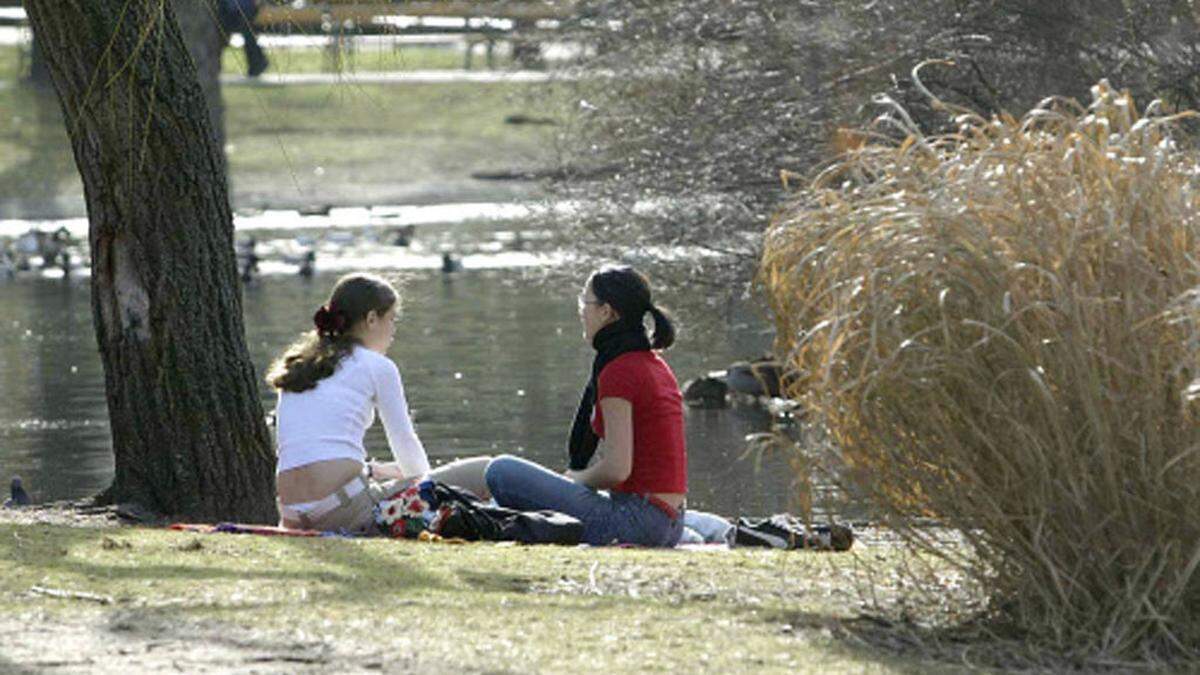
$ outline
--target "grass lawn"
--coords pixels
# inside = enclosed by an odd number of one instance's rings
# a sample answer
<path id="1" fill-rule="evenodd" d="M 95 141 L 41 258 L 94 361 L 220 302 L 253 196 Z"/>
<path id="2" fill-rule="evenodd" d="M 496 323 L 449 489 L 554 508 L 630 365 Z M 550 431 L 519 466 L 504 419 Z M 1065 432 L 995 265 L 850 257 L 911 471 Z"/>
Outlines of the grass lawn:
<path id="1" fill-rule="evenodd" d="M 316 203 L 347 205 L 481 201 L 504 201 L 512 188 L 470 178 L 473 171 L 537 167 L 552 164 L 552 127 L 510 126 L 503 121 L 508 114 L 539 113 L 562 106 L 563 94 L 548 84 L 506 84 L 452 83 L 389 85 L 324 85 L 273 87 L 228 87 L 224 90 L 228 135 L 227 150 L 235 205 L 282 206 Z"/>
<path id="2" fill-rule="evenodd" d="M 282 176 L 318 187 L 343 183 L 350 187 L 365 182 L 395 182 L 467 179 L 473 170 L 526 166 L 543 160 L 550 136 L 545 127 L 512 126 L 503 122 L 507 115 L 560 107 L 562 94 L 551 86 L 540 84 L 512 84 L 447 83 L 443 84 L 373 85 L 326 85 L 275 87 L 227 87 L 224 92 L 229 140 L 228 155 L 235 185 L 242 181 L 275 180 Z"/>
<path id="3" fill-rule="evenodd" d="M 507 115 L 561 116 L 567 103 L 565 89 L 551 85 L 520 83 L 476 83 L 361 85 L 253 86 L 225 87 L 223 94 L 226 109 L 227 151 L 235 206 L 295 206 L 316 203 L 355 205 L 503 200 L 514 196 L 513 189 L 529 190 L 529 186 L 503 186 L 470 179 L 472 171 L 540 167 L 552 164 L 553 127 L 508 125 L 503 121 Z M 39 93 L 0 75 L 0 190 L 0 212 L 33 214 L 64 209 L 82 211 L 82 189 L 69 147 L 58 103 L 53 93 Z M 321 50 L 283 50 L 280 67 L 307 67 L 319 62 Z M 449 54 L 449 50 L 415 49 L 422 67 Z M 0 68 L 16 69 L 16 48 L 0 48 Z M 229 49 L 225 60 L 241 54 Z M 406 47 L 397 58 L 408 59 Z M 46 206 L 58 198 L 60 207 Z"/>
<path id="4" fill-rule="evenodd" d="M 9 646 L 3 657 L 26 668 L 63 656 L 36 651 L 40 640 L 52 646 L 56 630 L 75 632 L 90 649 L 72 654 L 99 669 L 137 661 L 142 653 L 178 651 L 174 658 L 218 668 L 276 660 L 339 671 L 382 668 L 386 670 L 441 669 L 501 672 L 637 671 L 909 672 L 951 669 L 868 648 L 846 637 L 839 625 L 859 615 L 858 573 L 865 560 L 886 566 L 895 549 L 860 545 L 851 555 L 743 550 L 719 553 L 470 544 L 461 546 L 385 540 L 306 539 L 176 533 L 165 530 L 0 523 L 0 632 Z M 101 596 L 109 604 L 37 594 L 33 587 Z"/>
<path id="5" fill-rule="evenodd" d="M 10 81 L 25 75 L 28 70 L 28 54 L 21 51 L 16 45 L 0 45 L 0 81 Z"/>

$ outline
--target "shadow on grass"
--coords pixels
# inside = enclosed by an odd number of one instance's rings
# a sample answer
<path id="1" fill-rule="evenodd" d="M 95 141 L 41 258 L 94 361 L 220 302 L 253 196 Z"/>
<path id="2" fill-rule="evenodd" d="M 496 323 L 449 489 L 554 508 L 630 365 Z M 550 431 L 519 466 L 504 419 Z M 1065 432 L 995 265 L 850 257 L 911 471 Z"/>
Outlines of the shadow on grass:
<path id="1" fill-rule="evenodd" d="M 31 668 L 24 666 L 1 655 L 0 656 L 0 672 L 15 675 L 33 675 L 38 672 Z"/>
<path id="2" fill-rule="evenodd" d="M 532 591 L 534 584 L 540 580 L 530 575 L 489 573 L 459 568 L 456 572 L 458 577 L 469 586 L 480 591 L 494 593 L 528 593 Z"/>
<path id="3" fill-rule="evenodd" d="M 445 588 L 445 579 L 432 574 L 408 552 L 359 545 L 351 540 L 277 537 L 267 548 L 250 551 L 245 564 L 230 563 L 230 543 L 261 541 L 262 537 L 181 533 L 149 543 L 129 543 L 138 530 L 34 525 L 0 525 L 0 569 L 25 570 L 28 578 L 10 577 L 7 586 L 20 598 L 24 587 L 64 585 L 67 593 L 80 589 L 111 598 L 100 629 L 149 644 L 166 641 L 224 647 L 247 664 L 281 663 L 317 666 L 347 659 L 333 654 L 333 644 L 326 636 L 280 637 L 279 631 L 258 631 L 257 613 L 280 615 L 336 606 L 352 614 L 359 608 L 373 608 L 384 594 L 400 597 Z M 271 556 L 289 561 L 290 569 L 264 566 L 260 556 Z M 364 669 L 380 661 L 379 655 L 365 654 L 352 658 Z M 230 595 L 233 584 L 250 582 L 242 596 Z M 121 586 L 122 582 L 160 582 L 130 590 Z M 226 620 L 242 614 L 250 621 L 243 628 Z M 177 558 L 195 556 L 195 563 L 176 562 Z M 166 558 L 168 562 L 146 564 L 146 559 Z M 363 609 L 363 618 L 370 618 L 369 609 Z M 389 666 L 397 660 L 388 655 Z M 119 560 L 128 551 L 128 561 Z"/>
<path id="4" fill-rule="evenodd" d="M 388 590 L 411 588 L 433 589 L 444 585 L 438 578 L 412 565 L 398 566 L 395 556 L 386 556 L 367 547 L 331 545 L 331 540 L 281 537 L 276 540 L 292 549 L 292 557 L 305 557 L 315 560 L 311 570 L 252 568 L 234 566 L 214 567 L 211 558 L 191 564 L 181 563 L 116 565 L 94 561 L 86 555 L 89 550 L 132 548 L 120 540 L 121 530 L 89 528 L 54 527 L 52 538 L 43 539 L 34 535 L 40 526 L 0 525 L 0 538 L 18 544 L 0 547 L 0 563 L 14 566 L 33 565 L 42 573 L 53 572 L 110 580 L 144 580 L 208 582 L 258 580 L 269 581 L 319 582 L 331 588 L 330 594 L 360 594 L 364 576 L 386 579 Z M 187 555 L 210 556 L 218 552 L 209 549 L 207 535 L 191 535 L 180 533 L 178 544 L 169 547 L 157 555 L 183 556 Z M 219 535 L 230 538 L 244 535 Z M 82 555 L 70 556 L 73 551 Z"/>
<path id="5" fill-rule="evenodd" d="M 990 628 L 980 622 L 944 627 L 924 627 L 909 621 L 894 621 L 878 615 L 864 614 L 848 618 L 802 612 L 780 610 L 757 615 L 762 621 L 795 629 L 826 630 L 837 646 L 845 654 L 887 661 L 890 667 L 913 673 L 929 673 L 931 668 L 960 673 L 963 669 L 978 670 L 1053 672 L 1099 672 L 1095 665 L 1069 659 L 1037 648 L 1010 629 Z M 908 661 L 912 665 L 902 665 L 893 660 Z"/>
<path id="6" fill-rule="evenodd" d="M 336 661 L 344 661 L 346 657 L 336 655 L 328 641 L 321 638 L 289 638 L 274 634 L 248 630 L 239 630 L 220 620 L 182 616 L 176 611 L 165 608 L 131 608 L 118 610 L 107 616 L 103 626 L 108 632 L 137 640 L 145 641 L 148 649 L 163 642 L 174 641 L 208 650 L 219 646 L 231 652 L 221 657 L 227 662 L 216 665 L 231 667 L 229 660 L 262 667 L 272 663 L 292 663 L 297 670 L 305 666 L 330 666 Z M 378 662 L 378 658 L 364 653 L 362 667 L 369 668 L 372 661 Z"/>

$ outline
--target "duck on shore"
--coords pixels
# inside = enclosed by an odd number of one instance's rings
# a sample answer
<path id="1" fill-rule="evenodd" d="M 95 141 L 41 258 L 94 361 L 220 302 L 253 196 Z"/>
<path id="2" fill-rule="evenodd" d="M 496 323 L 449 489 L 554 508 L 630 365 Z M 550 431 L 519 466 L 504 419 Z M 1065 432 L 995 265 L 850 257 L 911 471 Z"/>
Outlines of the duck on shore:
<path id="1" fill-rule="evenodd" d="M 315 263 L 316 255 L 314 251 L 310 250 L 304 254 L 298 268 L 298 274 L 304 278 L 311 278 L 315 271 Z"/>
<path id="2" fill-rule="evenodd" d="M 711 374 L 686 381 L 681 389 L 685 403 L 691 407 L 705 409 L 718 409 L 727 407 L 728 386 L 723 377 L 718 374 Z"/>
<path id="3" fill-rule="evenodd" d="M 689 406 L 699 408 L 723 408 L 728 406 L 727 395 L 731 393 L 755 397 L 779 398 L 790 375 L 789 371 L 784 370 L 780 362 L 771 355 L 750 361 L 741 361 L 733 363 L 725 371 L 713 371 L 704 376 L 695 378 L 686 382 L 682 389 L 685 401 Z"/>
<path id="4" fill-rule="evenodd" d="M 67 248 L 73 243 L 73 239 L 66 227 L 61 227 L 52 234 L 40 237 L 39 242 L 40 247 L 39 252 L 42 258 L 42 270 L 56 266 L 60 268 L 65 275 L 69 275 L 72 268 L 70 254 Z"/>
<path id="5" fill-rule="evenodd" d="M 28 271 L 33 269 L 33 258 L 41 255 L 47 238 L 47 234 L 33 228 L 17 237 L 14 246 L 14 258 L 17 271 Z"/>
<path id="6" fill-rule="evenodd" d="M 452 255 L 450 252 L 443 252 L 441 270 L 444 274 L 448 274 L 463 271 L 463 266 L 461 260 Z"/>
<path id="7" fill-rule="evenodd" d="M 394 227 L 391 232 L 391 241 L 392 245 L 400 247 L 407 247 L 411 244 L 416 232 L 415 226 L 411 224 Z"/>
<path id="8" fill-rule="evenodd" d="M 311 278 L 315 272 L 315 267 L 316 255 L 315 250 L 310 249 L 298 256 L 293 256 L 283 255 L 283 261 L 288 264 L 293 264 L 297 266 L 297 272 L 300 277 L 305 278 Z"/>
<path id="9" fill-rule="evenodd" d="M 10 250 L 7 242 L 0 242 L 0 280 L 10 280 L 15 278 L 17 270 L 16 259 Z"/>
<path id="10" fill-rule="evenodd" d="M 244 240 L 237 243 L 236 250 L 236 255 L 238 263 L 239 273 L 241 280 L 245 283 L 251 282 L 259 271 L 258 263 L 261 261 L 257 253 L 257 239 L 251 236 Z"/>
<path id="11" fill-rule="evenodd" d="M 5 501 L 3 505 L 6 508 L 11 508 L 29 506 L 32 502 L 27 492 L 23 487 L 22 480 L 19 476 L 13 476 L 10 486 L 10 498 Z"/>
<path id="12" fill-rule="evenodd" d="M 781 364 L 773 357 L 768 356 L 750 361 L 742 361 L 731 364 L 727 370 L 726 383 L 733 392 L 758 396 L 779 397 L 781 393 Z"/>

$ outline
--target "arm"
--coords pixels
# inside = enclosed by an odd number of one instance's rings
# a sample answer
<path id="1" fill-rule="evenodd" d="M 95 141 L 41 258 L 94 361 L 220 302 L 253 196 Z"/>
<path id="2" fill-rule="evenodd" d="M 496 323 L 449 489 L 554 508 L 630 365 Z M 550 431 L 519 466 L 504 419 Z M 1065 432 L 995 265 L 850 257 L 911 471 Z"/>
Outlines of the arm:
<path id="1" fill-rule="evenodd" d="M 417 436 L 410 418 L 403 386 L 398 368 L 391 360 L 384 357 L 377 368 L 371 370 L 375 379 L 376 405 L 386 433 L 395 462 L 394 467 L 387 464 L 376 465 L 374 472 L 378 478 L 415 478 L 429 473 L 430 467 L 423 445 Z"/>
<path id="2" fill-rule="evenodd" d="M 568 475 L 577 482 L 598 489 L 607 489 L 626 480 L 632 471 L 633 453 L 633 425 L 632 404 L 624 398 L 607 397 L 599 400 L 604 422 L 604 437 L 605 451 L 597 462 L 583 470 L 569 472 Z"/>

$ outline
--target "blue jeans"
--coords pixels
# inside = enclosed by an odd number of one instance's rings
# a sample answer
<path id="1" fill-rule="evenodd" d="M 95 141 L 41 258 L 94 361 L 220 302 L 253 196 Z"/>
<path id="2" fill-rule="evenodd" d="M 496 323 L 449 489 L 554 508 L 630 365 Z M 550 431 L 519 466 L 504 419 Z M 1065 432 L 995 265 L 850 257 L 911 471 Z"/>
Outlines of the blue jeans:
<path id="1" fill-rule="evenodd" d="M 673 547 L 678 543 L 682 530 L 682 516 L 673 520 L 662 510 L 638 495 L 600 492 L 574 482 L 539 465 L 517 457 L 503 455 L 492 460 L 485 470 L 485 480 L 493 497 L 499 505 L 519 510 L 553 510 L 578 518 L 584 525 L 583 541 L 593 545 L 630 544 L 652 547 Z"/>

